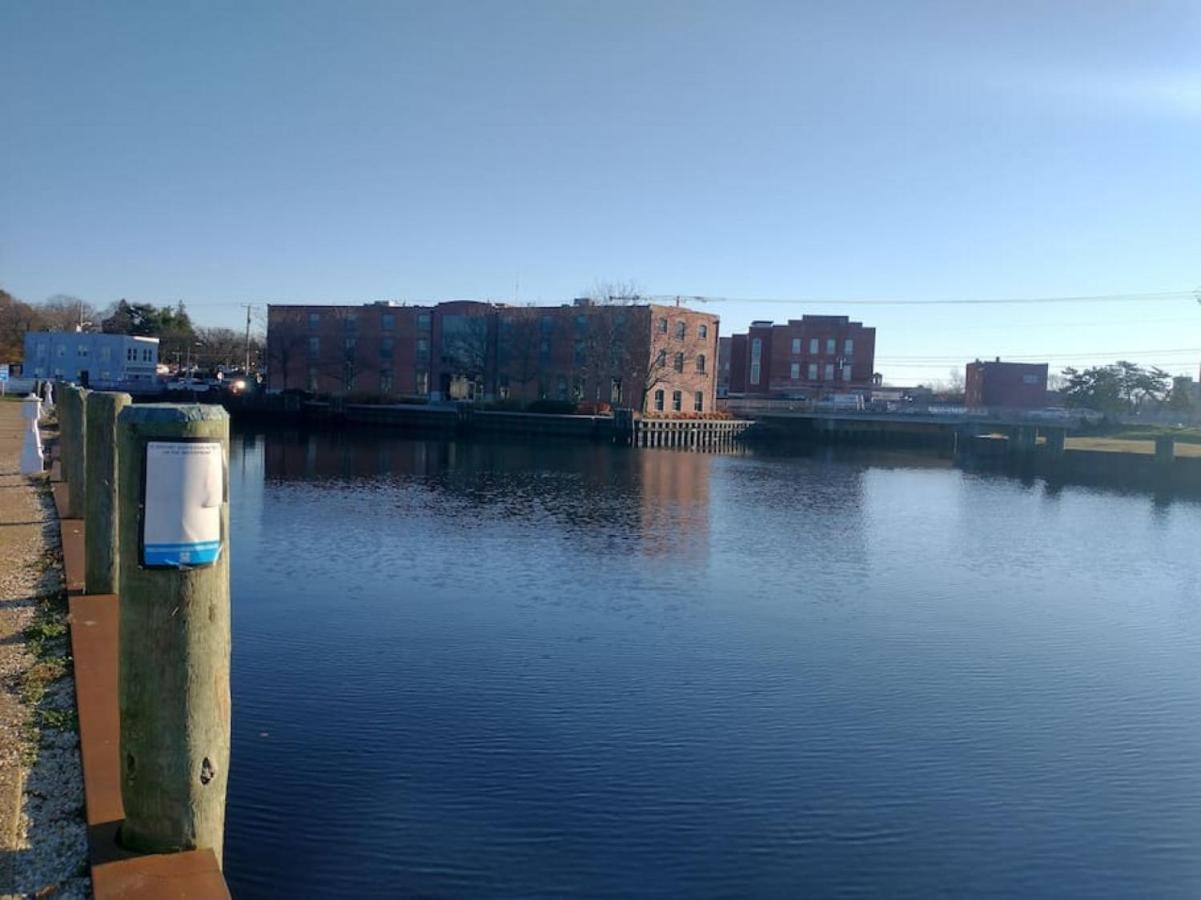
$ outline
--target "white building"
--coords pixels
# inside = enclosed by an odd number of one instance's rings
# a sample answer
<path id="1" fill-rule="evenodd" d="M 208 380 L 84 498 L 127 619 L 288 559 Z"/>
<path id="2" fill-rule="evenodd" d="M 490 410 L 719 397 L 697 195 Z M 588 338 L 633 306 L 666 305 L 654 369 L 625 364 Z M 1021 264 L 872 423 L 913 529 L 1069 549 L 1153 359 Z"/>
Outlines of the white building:
<path id="1" fill-rule="evenodd" d="M 24 373 L 27 377 L 64 380 L 72 382 L 84 382 L 93 387 L 135 386 L 155 382 L 159 342 L 158 338 L 84 332 L 29 332 L 25 336 Z"/>

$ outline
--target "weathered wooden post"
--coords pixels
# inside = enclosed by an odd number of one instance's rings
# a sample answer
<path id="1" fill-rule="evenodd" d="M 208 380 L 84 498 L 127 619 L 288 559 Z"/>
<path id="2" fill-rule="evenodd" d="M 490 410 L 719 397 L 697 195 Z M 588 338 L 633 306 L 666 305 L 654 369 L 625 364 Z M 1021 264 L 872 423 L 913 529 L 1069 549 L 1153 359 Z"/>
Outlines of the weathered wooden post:
<path id="1" fill-rule="evenodd" d="M 68 518 L 82 518 L 85 513 L 86 477 L 85 463 L 86 455 L 86 389 L 68 385 L 60 394 L 59 418 L 60 428 L 60 459 L 62 475 L 68 486 Z"/>
<path id="2" fill-rule="evenodd" d="M 129 394 L 92 391 L 85 400 L 87 458 L 85 468 L 85 481 L 88 487 L 85 502 L 85 592 L 89 594 L 118 594 L 118 559 L 119 535 L 116 419 L 119 412 L 132 402 Z"/>
<path id="3" fill-rule="evenodd" d="M 150 404 L 126 406 L 117 417 L 118 451 L 120 588 L 119 689 L 122 800 L 126 816 L 119 840 L 132 849 L 157 852 L 209 847 L 221 861 L 230 745 L 230 621 L 228 523 L 228 416 L 219 406 Z"/>

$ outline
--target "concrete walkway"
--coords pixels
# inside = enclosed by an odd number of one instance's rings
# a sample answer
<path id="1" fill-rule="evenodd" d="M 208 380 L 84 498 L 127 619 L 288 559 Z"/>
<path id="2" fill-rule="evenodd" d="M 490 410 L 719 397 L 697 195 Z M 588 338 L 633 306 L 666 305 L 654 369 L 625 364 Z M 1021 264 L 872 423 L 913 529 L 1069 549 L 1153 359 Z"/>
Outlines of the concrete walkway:
<path id="1" fill-rule="evenodd" d="M 54 560 L 58 541 L 53 507 L 45 490 L 18 473 L 23 427 L 20 403 L 5 399 L 0 402 L 0 896 L 90 897 L 90 883 L 86 876 L 86 830 L 80 815 L 82 799 L 77 727 L 74 721 L 74 692 L 65 627 L 61 569 Z"/>

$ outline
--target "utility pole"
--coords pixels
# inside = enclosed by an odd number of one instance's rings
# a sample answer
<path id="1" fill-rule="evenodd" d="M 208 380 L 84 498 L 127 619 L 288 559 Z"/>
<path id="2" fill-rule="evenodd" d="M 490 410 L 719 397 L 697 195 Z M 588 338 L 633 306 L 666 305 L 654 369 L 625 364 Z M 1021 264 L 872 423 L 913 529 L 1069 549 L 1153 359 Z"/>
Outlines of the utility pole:
<path id="1" fill-rule="evenodd" d="M 252 304 L 243 304 L 246 310 L 245 348 L 244 374 L 249 376 L 250 364 L 250 340 L 251 314 Z"/>

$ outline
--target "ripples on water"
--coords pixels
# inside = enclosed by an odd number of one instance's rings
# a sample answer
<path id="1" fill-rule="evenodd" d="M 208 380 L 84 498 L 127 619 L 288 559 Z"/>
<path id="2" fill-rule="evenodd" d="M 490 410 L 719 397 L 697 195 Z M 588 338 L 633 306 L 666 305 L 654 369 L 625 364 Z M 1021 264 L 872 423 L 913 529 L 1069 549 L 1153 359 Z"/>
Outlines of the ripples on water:
<path id="1" fill-rule="evenodd" d="M 225 866 L 236 896 L 782 895 L 891 894 L 1197 895 L 1201 890 L 1201 689 L 1197 505 L 975 477 L 928 461 L 732 457 L 587 446 L 440 443 L 361 434 L 239 436 L 233 452 L 234 746 Z"/>

